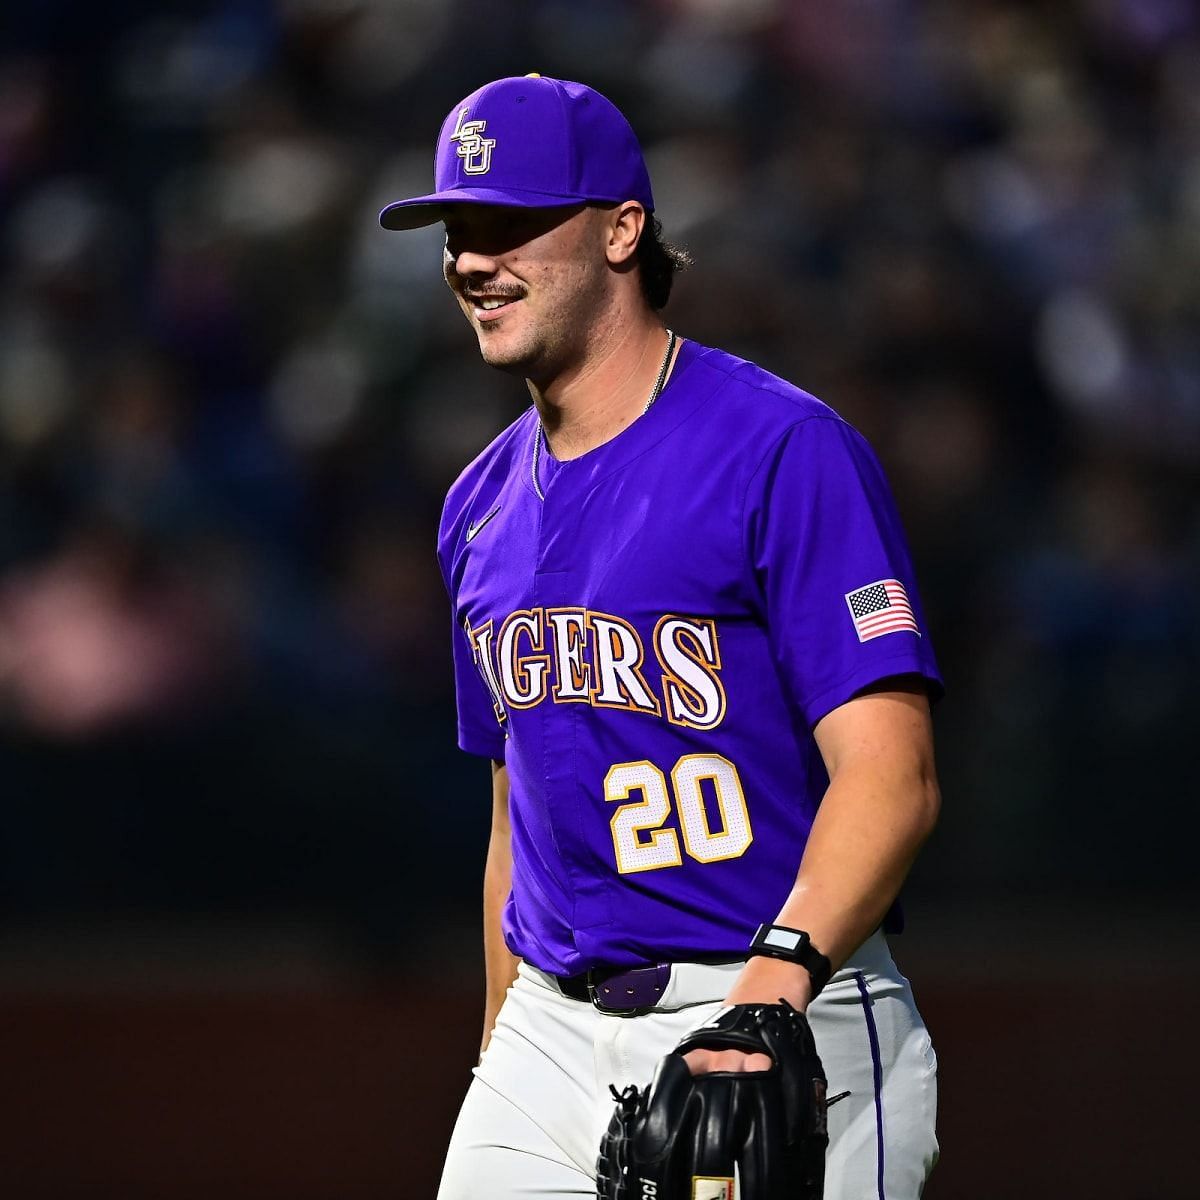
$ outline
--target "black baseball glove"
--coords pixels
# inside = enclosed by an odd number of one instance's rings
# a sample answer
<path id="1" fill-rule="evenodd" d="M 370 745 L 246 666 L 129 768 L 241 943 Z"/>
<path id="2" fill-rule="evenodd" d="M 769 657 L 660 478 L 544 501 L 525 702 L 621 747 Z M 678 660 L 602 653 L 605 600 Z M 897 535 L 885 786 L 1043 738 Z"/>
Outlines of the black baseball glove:
<path id="1" fill-rule="evenodd" d="M 648 1090 L 630 1086 L 621 1094 L 612 1089 L 618 1104 L 601 1144 L 597 1167 L 598 1200 L 733 1200 L 734 1163 L 738 1169 L 741 1200 L 820 1200 L 823 1190 L 826 1131 L 826 1079 L 806 1018 L 786 1002 L 770 1005 L 732 1005 L 683 1039 L 675 1049 L 661 1060 Z M 774 1062 L 769 1070 L 750 1073 L 716 1072 L 692 1077 L 682 1055 L 695 1048 L 734 1049 L 767 1054 Z"/>

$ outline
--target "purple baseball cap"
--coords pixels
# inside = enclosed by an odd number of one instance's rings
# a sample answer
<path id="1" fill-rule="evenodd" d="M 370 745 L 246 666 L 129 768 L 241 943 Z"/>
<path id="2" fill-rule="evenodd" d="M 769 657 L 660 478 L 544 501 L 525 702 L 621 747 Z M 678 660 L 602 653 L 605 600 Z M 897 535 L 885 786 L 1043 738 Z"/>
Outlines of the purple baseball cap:
<path id="1" fill-rule="evenodd" d="M 587 202 L 619 203 L 633 198 L 652 213 L 654 207 L 649 178 L 637 138 L 625 117 L 608 99 L 586 85 L 535 75 L 494 80 L 469 95 L 453 108 L 441 126 L 435 162 L 435 192 L 391 203 L 380 212 L 380 223 L 385 229 L 404 230 L 431 225 L 443 217 L 442 205 L 456 203 L 524 207 L 558 207 Z"/>

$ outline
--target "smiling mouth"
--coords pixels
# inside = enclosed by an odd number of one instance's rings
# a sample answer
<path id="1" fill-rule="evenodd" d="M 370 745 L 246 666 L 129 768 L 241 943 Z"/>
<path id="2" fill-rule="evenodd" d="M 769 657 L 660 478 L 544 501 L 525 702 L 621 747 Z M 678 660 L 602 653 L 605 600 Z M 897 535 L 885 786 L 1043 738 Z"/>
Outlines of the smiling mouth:
<path id="1" fill-rule="evenodd" d="M 469 294 L 464 297 L 470 304 L 477 319 L 487 321 L 495 319 L 508 309 L 520 301 L 523 297 L 515 295 L 473 295 Z"/>

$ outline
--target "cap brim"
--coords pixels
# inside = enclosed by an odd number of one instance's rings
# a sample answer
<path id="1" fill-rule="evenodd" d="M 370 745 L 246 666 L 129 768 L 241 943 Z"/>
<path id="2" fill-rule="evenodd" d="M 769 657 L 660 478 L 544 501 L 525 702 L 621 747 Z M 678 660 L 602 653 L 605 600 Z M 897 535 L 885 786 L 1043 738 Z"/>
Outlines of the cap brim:
<path id="1" fill-rule="evenodd" d="M 461 188 L 392 203 L 385 207 L 379 215 L 379 224 L 387 230 L 410 230 L 434 224 L 443 217 L 446 206 L 456 204 L 532 208 L 566 207 L 604 198 L 585 197 L 577 195 L 565 196 L 511 189 Z"/>

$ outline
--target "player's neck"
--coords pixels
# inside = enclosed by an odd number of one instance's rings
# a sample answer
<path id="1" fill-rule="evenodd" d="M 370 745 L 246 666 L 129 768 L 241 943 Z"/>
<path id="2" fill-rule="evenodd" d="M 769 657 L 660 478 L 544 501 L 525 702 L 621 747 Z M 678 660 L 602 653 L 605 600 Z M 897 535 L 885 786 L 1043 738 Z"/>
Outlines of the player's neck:
<path id="1" fill-rule="evenodd" d="M 550 452 L 561 461 L 576 458 L 612 439 L 644 413 L 661 371 L 668 335 L 657 317 L 651 314 L 639 323 L 621 328 L 612 327 L 612 335 L 597 339 L 580 361 L 541 388 L 531 380 L 527 382 L 540 416 Z"/>

